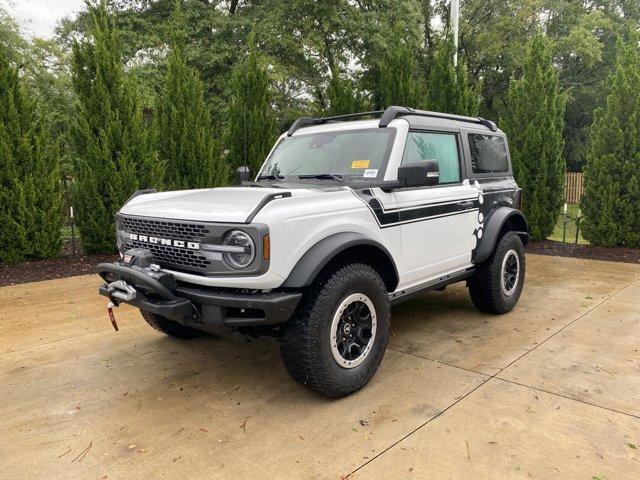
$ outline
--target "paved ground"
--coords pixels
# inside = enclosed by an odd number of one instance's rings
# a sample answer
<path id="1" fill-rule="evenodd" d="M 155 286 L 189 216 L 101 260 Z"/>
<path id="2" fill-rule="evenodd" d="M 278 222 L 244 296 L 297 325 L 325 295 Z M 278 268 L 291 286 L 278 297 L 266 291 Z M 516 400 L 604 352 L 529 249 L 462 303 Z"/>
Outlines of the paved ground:
<path id="1" fill-rule="evenodd" d="M 332 401 L 316 396 L 290 381 L 280 362 L 277 342 L 271 339 L 207 338 L 183 343 L 162 336 L 143 323 L 137 311 L 124 307 L 117 311 L 121 332 L 113 332 L 104 312 L 105 300 L 95 294 L 99 279 L 87 276 L 2 288 L 0 292 L 0 479 L 135 479 L 342 478 L 508 479 L 513 478 L 640 479 L 640 266 L 529 255 L 527 287 L 517 310 L 505 316 L 487 316 L 474 310 L 463 287 L 453 287 L 444 292 L 433 292 L 392 309 L 392 340 L 380 370 L 367 388 L 346 400 Z"/>

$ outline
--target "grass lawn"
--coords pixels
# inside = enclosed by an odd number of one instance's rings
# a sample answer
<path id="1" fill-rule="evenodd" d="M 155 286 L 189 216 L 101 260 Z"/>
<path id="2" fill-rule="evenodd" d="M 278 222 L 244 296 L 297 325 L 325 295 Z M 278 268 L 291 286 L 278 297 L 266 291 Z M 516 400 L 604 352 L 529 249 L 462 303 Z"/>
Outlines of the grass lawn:
<path id="1" fill-rule="evenodd" d="M 576 227 L 576 222 L 571 220 L 569 217 L 576 218 L 579 214 L 579 205 L 575 204 L 569 204 L 567 214 L 566 238 L 566 243 L 575 243 Z M 562 241 L 563 233 L 563 215 L 561 211 L 553 232 L 549 238 L 549 240 Z M 589 244 L 582 236 L 581 231 L 578 238 L 578 244 Z M 583 224 L 581 220 L 581 230 Z"/>

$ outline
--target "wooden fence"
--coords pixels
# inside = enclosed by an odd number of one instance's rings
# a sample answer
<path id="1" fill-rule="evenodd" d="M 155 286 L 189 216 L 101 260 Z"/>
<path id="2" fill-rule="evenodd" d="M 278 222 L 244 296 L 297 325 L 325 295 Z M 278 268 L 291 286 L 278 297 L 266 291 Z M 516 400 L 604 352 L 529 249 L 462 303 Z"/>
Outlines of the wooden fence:
<path id="1" fill-rule="evenodd" d="M 564 194 L 565 198 L 565 202 L 569 204 L 575 204 L 580 203 L 581 198 L 584 190 L 583 179 L 583 172 L 567 172 L 565 180 L 565 189 Z"/>

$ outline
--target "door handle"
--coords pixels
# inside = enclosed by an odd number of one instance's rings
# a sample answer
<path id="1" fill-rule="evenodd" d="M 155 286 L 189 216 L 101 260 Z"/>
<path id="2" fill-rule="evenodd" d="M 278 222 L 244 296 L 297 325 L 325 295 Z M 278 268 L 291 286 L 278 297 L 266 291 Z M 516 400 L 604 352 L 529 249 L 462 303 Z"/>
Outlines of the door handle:
<path id="1" fill-rule="evenodd" d="M 460 210 L 465 210 L 470 209 L 474 207 L 474 202 L 472 201 L 469 201 L 460 203 L 457 206 L 459 211 Z"/>

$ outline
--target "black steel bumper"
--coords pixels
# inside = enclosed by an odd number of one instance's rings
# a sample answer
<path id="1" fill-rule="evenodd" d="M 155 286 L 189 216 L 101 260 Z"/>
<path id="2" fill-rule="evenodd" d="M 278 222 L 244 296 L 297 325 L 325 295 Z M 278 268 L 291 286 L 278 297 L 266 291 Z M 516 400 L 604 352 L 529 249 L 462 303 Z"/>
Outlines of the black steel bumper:
<path id="1" fill-rule="evenodd" d="M 168 288 L 157 280 L 138 269 L 118 263 L 100 263 L 95 270 L 106 282 L 99 287 L 99 294 L 107 297 L 115 304 L 125 303 L 195 328 L 224 326 L 233 327 L 276 325 L 286 322 L 292 315 L 300 300 L 302 294 L 298 292 L 245 293 L 225 291 L 192 285 L 179 284 L 173 289 Z"/>

